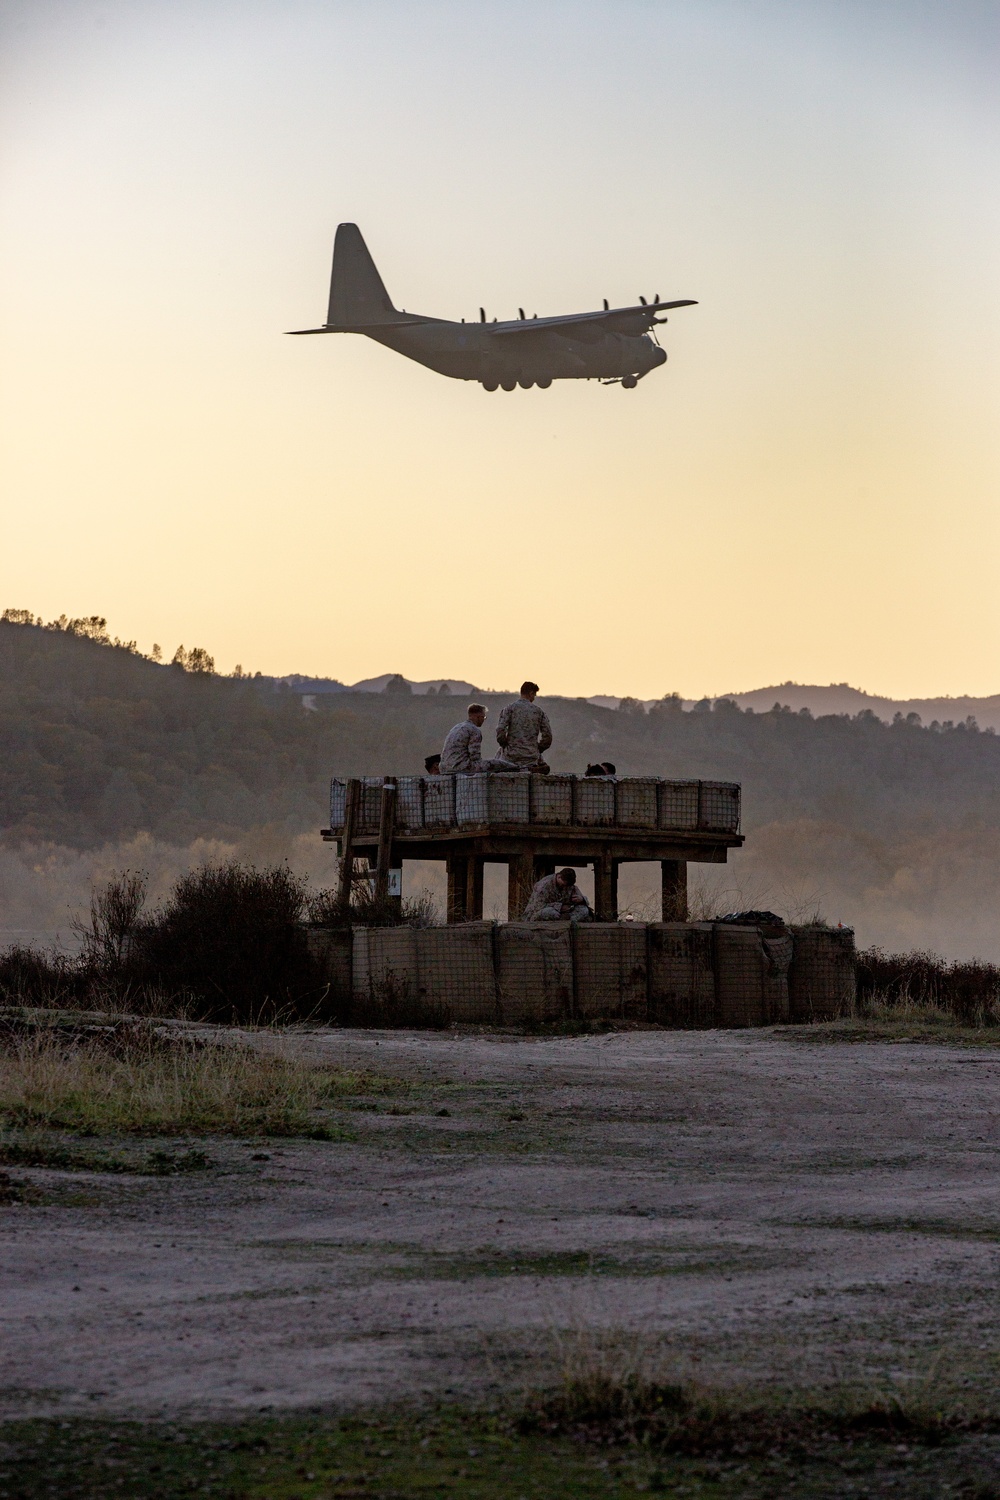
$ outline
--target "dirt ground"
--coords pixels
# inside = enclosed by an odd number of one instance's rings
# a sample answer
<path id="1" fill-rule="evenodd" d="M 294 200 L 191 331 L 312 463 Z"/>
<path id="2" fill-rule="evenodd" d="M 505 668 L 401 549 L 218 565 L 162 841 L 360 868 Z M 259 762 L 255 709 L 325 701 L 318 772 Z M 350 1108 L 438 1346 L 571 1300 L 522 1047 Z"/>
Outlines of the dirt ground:
<path id="1" fill-rule="evenodd" d="M 352 1141 L 208 1142 L 212 1171 L 171 1180 L 18 1170 L 41 1189 L 41 1201 L 0 1208 L 0 1406 L 4 1415 L 248 1412 L 320 1405 L 346 1408 L 412 1395 L 476 1396 L 520 1380 L 559 1330 L 595 1327 L 666 1340 L 684 1371 L 730 1380 L 748 1375 L 798 1381 L 929 1378 L 947 1365 L 975 1380 L 1000 1354 L 1000 1051 L 934 1045 L 820 1045 L 803 1032 L 628 1033 L 554 1039 L 424 1033 L 314 1032 L 265 1041 L 339 1065 L 360 1066 L 405 1080 L 411 1088 L 342 1110 Z"/>

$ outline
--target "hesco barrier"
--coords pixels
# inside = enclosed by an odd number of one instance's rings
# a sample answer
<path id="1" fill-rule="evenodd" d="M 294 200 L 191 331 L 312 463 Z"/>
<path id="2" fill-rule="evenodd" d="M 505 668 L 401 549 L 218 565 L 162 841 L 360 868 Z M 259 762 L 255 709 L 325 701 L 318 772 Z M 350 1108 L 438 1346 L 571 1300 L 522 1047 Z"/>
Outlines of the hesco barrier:
<path id="1" fill-rule="evenodd" d="M 358 1019 L 382 1017 L 387 1024 L 418 1024 L 425 1019 L 484 1024 L 528 1025 L 572 1019 L 649 1021 L 671 1028 L 733 1028 L 830 1019 L 852 1012 L 855 994 L 854 935 L 850 929 L 798 928 L 781 937 L 764 937 L 759 928 L 728 923 L 592 923 L 586 924 L 473 922 L 442 927 L 355 928 L 347 975 L 347 934 L 311 929 L 310 950 L 325 964 L 333 995 L 351 995 L 350 1013 Z"/>
<path id="2" fill-rule="evenodd" d="M 571 928 L 574 996 L 574 1013 L 580 1019 L 611 1019 L 646 1020 L 648 1008 L 647 987 L 647 941 L 645 928 L 642 924 L 586 923 Z"/>
<path id="3" fill-rule="evenodd" d="M 670 781 L 654 777 L 607 777 L 579 778 L 570 774 L 546 775 L 518 773 L 394 777 L 397 786 L 396 827 L 401 833 L 419 833 L 422 829 L 471 828 L 493 825 L 537 824 L 552 827 L 612 827 L 738 832 L 740 821 L 740 785 L 706 781 Z M 379 832 L 382 777 L 361 778 L 362 790 L 356 833 L 369 837 Z M 330 787 L 330 829 L 335 832 L 344 828 L 347 781 L 334 777 Z"/>
<path id="4" fill-rule="evenodd" d="M 655 923 L 647 926 L 648 948 L 648 1019 L 671 1028 L 710 1028 L 716 1025 L 716 995 L 711 924 Z"/>
<path id="5" fill-rule="evenodd" d="M 856 997 L 856 975 L 854 933 L 849 929 L 834 929 L 812 926 L 793 929 L 792 937 L 794 950 L 789 970 L 790 1017 L 793 1022 L 825 1021 L 853 1013 Z"/>
<path id="6" fill-rule="evenodd" d="M 561 1020 L 572 1016 L 573 992 L 573 964 L 569 924 L 555 923 L 505 923 L 496 925 L 494 940 L 499 1020 L 505 1025 L 534 1024 Z"/>

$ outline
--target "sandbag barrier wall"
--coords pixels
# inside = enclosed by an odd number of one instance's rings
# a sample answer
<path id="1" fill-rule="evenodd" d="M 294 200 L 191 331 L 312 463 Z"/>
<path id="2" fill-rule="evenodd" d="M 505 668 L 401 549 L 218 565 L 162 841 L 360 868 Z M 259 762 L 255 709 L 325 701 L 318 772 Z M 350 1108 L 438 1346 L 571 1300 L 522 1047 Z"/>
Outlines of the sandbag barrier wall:
<path id="1" fill-rule="evenodd" d="M 656 777 L 582 778 L 567 774 L 540 775 L 524 772 L 429 776 L 362 777 L 356 834 L 369 837 L 379 832 L 382 786 L 387 779 L 394 780 L 397 788 L 395 827 L 398 832 L 414 834 L 426 830 L 497 825 L 535 824 L 550 827 L 604 827 L 737 833 L 740 825 L 740 786 L 735 783 L 691 780 L 671 781 Z M 330 790 L 330 830 L 341 832 L 345 817 L 347 779 L 332 778 Z"/>
<path id="2" fill-rule="evenodd" d="M 466 1023 L 519 1026 L 572 1020 L 653 1022 L 671 1028 L 735 1028 L 828 1020 L 853 1013 L 855 998 L 855 947 L 853 930 L 816 927 L 790 929 L 786 937 L 764 938 L 758 928 L 724 923 L 498 923 L 484 921 L 441 927 L 381 927 L 308 930 L 308 944 L 328 977 L 333 1008 L 344 1022 L 395 1025 Z"/>

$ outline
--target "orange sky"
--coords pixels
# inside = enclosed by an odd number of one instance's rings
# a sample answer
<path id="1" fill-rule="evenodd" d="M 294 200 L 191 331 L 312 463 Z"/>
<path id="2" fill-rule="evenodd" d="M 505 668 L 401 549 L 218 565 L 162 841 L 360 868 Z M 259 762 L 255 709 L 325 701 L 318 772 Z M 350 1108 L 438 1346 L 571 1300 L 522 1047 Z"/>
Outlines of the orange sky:
<path id="1" fill-rule="evenodd" d="M 549 692 L 703 695 L 787 680 L 848 681 L 891 696 L 1000 691 L 996 566 L 1000 488 L 1000 113 L 995 85 L 1000 11 L 984 4 L 789 3 L 365 4 L 191 0 L 0 4 L 1 602 L 50 615 L 99 613 L 142 645 L 205 644 L 221 665 L 359 678 L 387 670 L 509 688 L 530 674 Z M 445 379 L 359 338 L 284 339 L 282 331 L 323 320 L 334 226 L 357 220 L 398 305 L 446 316 L 571 312 L 651 294 L 700 299 L 661 330 L 670 361 L 633 392 L 574 381 L 511 395 Z"/>

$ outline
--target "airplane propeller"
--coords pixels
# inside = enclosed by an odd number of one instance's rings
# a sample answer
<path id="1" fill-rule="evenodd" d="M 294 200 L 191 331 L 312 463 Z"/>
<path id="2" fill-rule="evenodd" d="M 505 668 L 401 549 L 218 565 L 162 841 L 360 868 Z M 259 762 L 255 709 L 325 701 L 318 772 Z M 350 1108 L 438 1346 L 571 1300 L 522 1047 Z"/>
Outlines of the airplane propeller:
<path id="1" fill-rule="evenodd" d="M 640 294 L 639 296 L 639 300 L 642 305 L 645 306 L 647 305 L 647 299 Z"/>
<path id="2" fill-rule="evenodd" d="M 523 308 L 519 308 L 519 317 L 521 321 L 525 321 L 525 313 Z"/>
<path id="3" fill-rule="evenodd" d="M 484 308 L 480 307 L 479 311 L 480 315 L 480 321 L 484 323 L 486 322 L 486 316 Z"/>
<path id="4" fill-rule="evenodd" d="M 603 298 L 603 307 L 605 311 L 609 311 L 609 303 L 607 298 Z"/>

